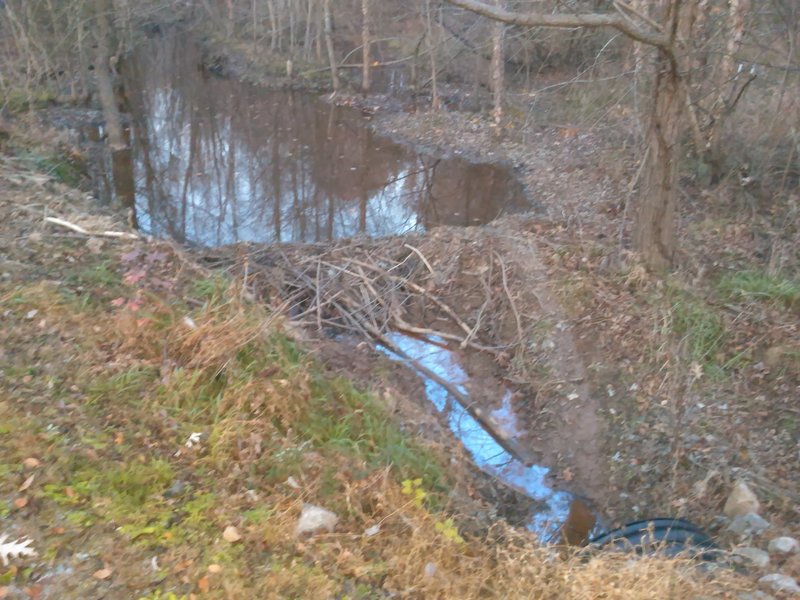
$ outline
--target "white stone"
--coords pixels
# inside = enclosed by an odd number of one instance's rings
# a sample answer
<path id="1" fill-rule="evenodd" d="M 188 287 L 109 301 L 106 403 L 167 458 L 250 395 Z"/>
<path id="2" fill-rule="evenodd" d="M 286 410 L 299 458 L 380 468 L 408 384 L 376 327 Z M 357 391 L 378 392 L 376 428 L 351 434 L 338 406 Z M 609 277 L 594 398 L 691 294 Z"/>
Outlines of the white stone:
<path id="1" fill-rule="evenodd" d="M 800 594 L 800 587 L 795 579 L 787 575 L 779 573 L 775 573 L 773 574 L 766 575 L 757 580 L 762 584 L 769 585 L 775 592 L 785 592 L 793 594 Z"/>
<path id="2" fill-rule="evenodd" d="M 768 551 L 772 553 L 785 554 L 797 553 L 800 552 L 800 543 L 797 539 L 790 537 L 783 536 L 775 538 L 768 543 Z"/>
<path id="3" fill-rule="evenodd" d="M 750 512 L 746 514 L 735 517 L 731 522 L 728 527 L 730 531 L 743 537 L 754 535 L 759 535 L 769 528 L 770 524 L 764 519 L 755 513 Z"/>
<path id="4" fill-rule="evenodd" d="M 732 519 L 749 513 L 758 513 L 760 509 L 760 503 L 755 495 L 746 483 L 742 480 L 738 480 L 735 484 L 725 504 L 723 511 L 726 516 Z"/>
<path id="5" fill-rule="evenodd" d="M 331 533 L 338 522 L 338 516 L 334 513 L 318 506 L 306 503 L 303 507 L 302 511 L 295 529 L 295 535 L 298 536 L 308 533 L 314 534 L 322 530 L 326 530 Z"/>
<path id="6" fill-rule="evenodd" d="M 751 547 L 741 547 L 733 549 L 732 554 L 736 557 L 741 557 L 747 562 L 757 567 L 762 568 L 766 567 L 770 561 L 770 557 L 768 553 L 757 548 Z"/>
<path id="7" fill-rule="evenodd" d="M 774 600 L 774 596 L 761 591 L 755 591 L 753 592 L 741 592 L 737 594 L 738 600 Z"/>

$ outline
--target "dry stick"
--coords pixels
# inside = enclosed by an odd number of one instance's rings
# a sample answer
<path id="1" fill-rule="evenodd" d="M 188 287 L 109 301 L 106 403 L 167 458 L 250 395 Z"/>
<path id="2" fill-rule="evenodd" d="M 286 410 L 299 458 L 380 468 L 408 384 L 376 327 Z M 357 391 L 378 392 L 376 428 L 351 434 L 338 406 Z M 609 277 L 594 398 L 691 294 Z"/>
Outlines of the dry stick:
<path id="1" fill-rule="evenodd" d="M 380 267 L 366 263 L 353 259 L 353 263 L 373 270 L 380 273 L 385 277 L 397 280 L 401 280 L 403 284 L 419 294 L 424 296 L 430 300 L 446 313 L 450 317 L 454 320 L 457 325 L 469 336 L 473 333 L 473 328 L 469 327 L 455 312 L 452 308 L 442 301 L 428 292 L 425 288 L 405 278 L 393 274 Z"/>
<path id="2" fill-rule="evenodd" d="M 509 290 L 505 265 L 499 253 L 493 252 L 500 264 L 501 270 L 503 288 L 508 298 L 509 303 L 515 318 L 517 327 L 518 343 L 521 347 L 524 341 L 524 334 L 520 315 L 517 309 L 516 304 Z"/>
<path id="3" fill-rule="evenodd" d="M 403 246 L 409 249 L 413 252 L 418 255 L 428 269 L 431 274 L 435 273 L 433 269 L 428 261 L 421 251 L 407 243 Z"/>
<path id="4" fill-rule="evenodd" d="M 469 336 L 473 331 L 458 318 L 454 311 L 448 306 L 433 296 L 429 294 L 420 286 L 411 282 L 390 274 L 381 268 L 354 259 L 350 261 L 357 266 L 363 266 L 383 273 L 385 277 L 392 279 L 401 279 L 404 284 L 429 298 L 450 316 L 467 331 L 468 337 L 464 339 L 455 335 L 411 326 L 395 313 L 389 315 L 404 329 L 410 332 L 425 335 L 437 335 L 442 338 L 458 342 L 463 349 L 468 346 L 480 351 L 488 352 L 496 356 L 499 351 L 506 347 L 490 347 L 470 341 Z M 370 281 L 363 273 L 359 275 L 331 263 L 325 263 L 330 267 L 339 269 L 346 273 L 360 277 L 372 290 L 379 302 L 380 294 L 372 288 Z"/>
<path id="5" fill-rule="evenodd" d="M 464 409 L 504 450 L 527 466 L 534 464 L 536 458 L 522 446 L 512 439 L 507 439 L 496 431 L 497 424 L 490 417 L 486 416 L 482 410 L 454 385 L 398 348 L 389 340 L 378 331 L 370 331 L 370 337 L 410 364 L 419 372 L 444 388 Z"/>
<path id="6" fill-rule="evenodd" d="M 320 276 L 321 265 L 321 261 L 317 261 L 315 294 L 316 302 L 316 308 L 318 331 L 322 331 L 321 304 Z"/>
<path id="7" fill-rule="evenodd" d="M 98 237 L 120 238 L 129 239 L 141 239 L 139 235 L 128 232 L 121 232 L 111 231 L 95 232 L 89 231 L 78 225 L 69 222 L 59 218 L 51 217 L 45 217 L 45 221 L 61 226 L 81 234 L 84 235 Z"/>

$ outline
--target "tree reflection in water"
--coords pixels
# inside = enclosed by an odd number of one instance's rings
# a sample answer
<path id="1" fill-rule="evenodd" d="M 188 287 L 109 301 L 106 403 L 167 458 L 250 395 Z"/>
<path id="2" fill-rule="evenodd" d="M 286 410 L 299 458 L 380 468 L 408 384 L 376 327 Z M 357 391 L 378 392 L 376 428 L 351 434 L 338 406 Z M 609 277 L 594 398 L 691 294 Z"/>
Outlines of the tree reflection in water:
<path id="1" fill-rule="evenodd" d="M 472 164 L 459 159 L 439 160 L 417 154 L 372 133 L 357 110 L 330 106 L 312 95 L 261 89 L 241 82 L 208 76 L 201 68 L 201 49 L 184 36 L 166 36 L 141 47 L 125 65 L 123 76 L 132 121 L 137 214 L 140 227 L 148 233 L 211 247 L 241 241 L 272 242 L 318 242 L 356 235 L 382 236 L 446 225 L 484 224 L 503 213 L 525 211 L 529 206 L 519 185 L 507 170 L 487 164 Z"/>

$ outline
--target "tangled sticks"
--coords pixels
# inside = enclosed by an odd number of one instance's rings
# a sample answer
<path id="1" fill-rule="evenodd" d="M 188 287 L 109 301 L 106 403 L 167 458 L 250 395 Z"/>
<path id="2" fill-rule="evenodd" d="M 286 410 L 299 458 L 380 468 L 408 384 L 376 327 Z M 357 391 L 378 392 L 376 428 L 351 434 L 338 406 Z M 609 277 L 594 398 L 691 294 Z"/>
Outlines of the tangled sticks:
<path id="1" fill-rule="evenodd" d="M 509 283 L 509 268 L 499 254 L 457 233 L 408 237 L 375 240 L 349 240 L 325 245 L 237 246 L 235 258 L 223 249 L 206 256 L 216 267 L 223 266 L 244 282 L 244 287 L 258 298 L 280 307 L 296 324 L 331 334 L 346 333 L 374 341 L 409 363 L 421 374 L 443 386 L 487 431 L 503 448 L 528 465 L 534 460 L 521 446 L 511 439 L 460 389 L 406 354 L 391 341 L 390 333 L 403 333 L 431 342 L 486 353 L 523 382 L 530 381 L 525 372 L 525 325 L 535 326 L 535 321 L 523 322 Z"/>
<path id="2" fill-rule="evenodd" d="M 421 241 L 433 247 L 439 260 L 429 260 L 424 250 L 411 244 L 408 237 L 334 243 L 326 245 L 237 246 L 237 258 L 218 254 L 210 259 L 218 266 L 223 264 L 245 280 L 247 287 L 262 298 L 279 299 L 294 322 L 322 330 L 354 333 L 384 343 L 388 332 L 400 332 L 420 337 L 441 339 L 447 343 L 488 353 L 500 361 L 504 355 L 520 349 L 524 327 L 508 284 L 507 268 L 498 254 L 450 252 L 452 245 L 460 246 L 458 238 L 444 241 L 428 236 Z M 478 308 L 458 311 L 444 297 L 464 296 L 464 287 L 469 287 L 465 295 L 483 297 Z M 518 329 L 513 340 L 500 340 L 498 320 L 510 310 Z M 414 323 L 442 323 L 435 328 Z"/>

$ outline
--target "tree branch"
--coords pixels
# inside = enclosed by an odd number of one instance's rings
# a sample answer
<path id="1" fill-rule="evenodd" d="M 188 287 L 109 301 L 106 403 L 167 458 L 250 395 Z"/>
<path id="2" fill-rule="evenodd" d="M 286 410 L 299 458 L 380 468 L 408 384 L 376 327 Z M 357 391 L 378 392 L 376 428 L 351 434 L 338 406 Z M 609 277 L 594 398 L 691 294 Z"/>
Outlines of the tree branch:
<path id="1" fill-rule="evenodd" d="M 645 30 L 638 27 L 620 13 L 550 14 L 532 12 L 528 13 L 521 13 L 509 11 L 497 6 L 493 6 L 478 0 L 445 0 L 450 4 L 494 20 L 513 25 L 532 27 L 569 28 L 584 27 L 592 28 L 611 27 L 639 42 L 666 50 L 671 50 L 671 42 L 669 37 L 663 33 Z"/>

